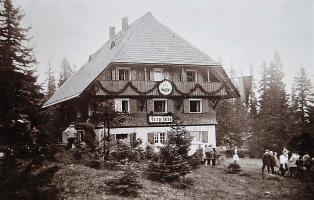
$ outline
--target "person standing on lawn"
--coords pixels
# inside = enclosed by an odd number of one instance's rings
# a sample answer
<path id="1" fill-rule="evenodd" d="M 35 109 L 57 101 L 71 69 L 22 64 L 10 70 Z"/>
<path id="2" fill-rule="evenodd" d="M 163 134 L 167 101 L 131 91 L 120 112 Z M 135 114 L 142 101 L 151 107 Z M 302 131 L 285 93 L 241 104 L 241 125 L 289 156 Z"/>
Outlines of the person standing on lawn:
<path id="1" fill-rule="evenodd" d="M 270 170 L 270 158 L 269 151 L 267 148 L 262 156 L 262 160 L 263 164 L 262 169 L 262 174 L 264 174 L 264 170 L 266 166 L 267 167 L 267 171 L 269 174 Z"/>
<path id="2" fill-rule="evenodd" d="M 214 168 L 216 164 L 216 158 L 217 154 L 216 156 L 217 151 L 216 153 L 216 149 L 217 148 L 213 147 L 213 153 L 212 166 Z"/>
<path id="3" fill-rule="evenodd" d="M 308 172 L 310 170 L 311 166 L 311 157 L 310 156 L 307 152 L 303 155 L 302 159 L 303 165 L 306 169 Z"/>
<path id="4" fill-rule="evenodd" d="M 280 163 L 277 156 L 277 152 L 274 152 L 275 167 L 274 168 L 275 174 L 279 175 L 279 171 Z"/>
<path id="5" fill-rule="evenodd" d="M 77 132 L 75 128 L 75 126 L 73 122 L 72 121 L 70 125 L 64 132 L 64 133 L 67 137 L 67 145 L 66 149 L 68 150 L 72 148 L 73 149 L 74 147 L 73 146 L 77 136 Z"/>
<path id="6" fill-rule="evenodd" d="M 207 146 L 206 144 L 205 147 L 205 155 L 206 159 L 205 162 L 205 166 L 207 166 L 207 162 L 209 161 L 209 165 L 212 166 L 213 161 L 214 157 L 214 152 L 212 146 L 212 145 Z"/>
<path id="7" fill-rule="evenodd" d="M 289 161 L 289 168 L 290 176 L 295 177 L 297 176 L 297 161 L 298 161 L 300 156 L 295 152 L 293 152 L 291 157 Z"/>
<path id="8" fill-rule="evenodd" d="M 284 176 L 285 173 L 288 169 L 288 151 L 286 151 L 284 150 L 282 154 L 281 154 L 279 158 L 280 166 L 280 175 L 283 176 Z"/>
<path id="9" fill-rule="evenodd" d="M 272 151 L 269 152 L 270 156 L 269 154 L 270 158 L 270 163 L 271 173 L 274 174 L 275 174 L 275 170 L 274 169 L 276 165 L 276 161 L 275 156 Z"/>

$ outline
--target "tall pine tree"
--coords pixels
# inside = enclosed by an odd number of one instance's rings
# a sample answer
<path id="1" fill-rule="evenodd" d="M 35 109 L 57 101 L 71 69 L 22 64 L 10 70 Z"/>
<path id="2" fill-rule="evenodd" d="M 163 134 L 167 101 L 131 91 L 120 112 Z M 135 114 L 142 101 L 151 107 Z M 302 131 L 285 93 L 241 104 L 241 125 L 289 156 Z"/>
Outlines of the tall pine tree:
<path id="1" fill-rule="evenodd" d="M 0 81 L 0 128 L 6 130 L 0 131 L 2 135 L 1 134 L 2 143 L 8 143 L 15 142 L 18 140 L 20 132 L 16 125 L 18 121 L 23 121 L 26 117 L 35 124 L 38 119 L 38 113 L 43 95 L 40 91 L 42 89 L 36 84 L 37 78 L 34 74 L 35 72 L 34 65 L 36 61 L 32 53 L 32 48 L 28 47 L 27 43 L 29 40 L 27 34 L 30 28 L 25 28 L 20 24 L 24 16 L 19 8 L 15 8 L 12 4 L 11 0 L 1 0 L 0 3 Z"/>
<path id="2" fill-rule="evenodd" d="M 296 131 L 300 133 L 301 132 L 306 131 L 307 128 L 310 122 L 310 113 L 311 105 L 313 102 L 312 86 L 311 81 L 307 76 L 306 71 L 304 67 L 301 67 L 299 72 L 297 76 L 294 78 L 294 83 L 293 81 L 291 100 L 291 106 L 294 118 L 294 123 Z"/>
<path id="3" fill-rule="evenodd" d="M 56 90 L 56 84 L 55 75 L 53 70 L 49 64 L 49 67 L 47 73 L 47 88 L 46 95 L 45 99 L 49 99 L 54 93 Z"/>
<path id="4" fill-rule="evenodd" d="M 282 65 L 279 54 L 275 53 L 273 60 L 267 68 L 264 64 L 264 68 L 263 77 L 260 83 L 259 88 L 259 92 L 261 95 L 259 101 L 258 100 L 260 110 L 257 117 L 256 122 L 258 133 L 258 143 L 256 148 L 260 149 L 261 151 L 265 148 L 270 148 L 273 150 L 280 151 L 285 145 L 290 135 L 289 129 L 290 125 L 290 115 L 288 107 L 288 100 L 283 79 Z"/>

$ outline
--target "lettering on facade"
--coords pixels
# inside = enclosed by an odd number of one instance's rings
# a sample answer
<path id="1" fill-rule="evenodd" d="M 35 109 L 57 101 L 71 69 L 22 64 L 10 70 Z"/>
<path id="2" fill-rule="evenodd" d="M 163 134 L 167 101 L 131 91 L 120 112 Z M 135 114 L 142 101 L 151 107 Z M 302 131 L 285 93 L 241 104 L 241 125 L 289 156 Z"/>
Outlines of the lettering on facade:
<path id="1" fill-rule="evenodd" d="M 167 80 L 162 81 L 159 85 L 159 92 L 163 95 L 169 95 L 171 94 L 173 90 L 171 82 Z"/>
<path id="2" fill-rule="evenodd" d="M 172 124 L 174 120 L 173 114 L 172 113 L 156 114 L 155 112 L 155 114 L 151 112 L 147 116 L 147 120 L 149 124 Z"/>

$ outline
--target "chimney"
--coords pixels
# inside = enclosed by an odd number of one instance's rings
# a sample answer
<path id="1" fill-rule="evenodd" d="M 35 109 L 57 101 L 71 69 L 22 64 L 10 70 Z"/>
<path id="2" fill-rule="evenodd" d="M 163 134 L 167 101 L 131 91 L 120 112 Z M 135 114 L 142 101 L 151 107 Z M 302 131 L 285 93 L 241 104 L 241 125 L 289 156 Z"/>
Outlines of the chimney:
<path id="1" fill-rule="evenodd" d="M 122 20 L 122 31 L 126 31 L 128 28 L 128 18 L 127 17 L 123 17 Z"/>
<path id="2" fill-rule="evenodd" d="M 109 27 L 109 40 L 112 40 L 115 35 L 115 27 Z"/>

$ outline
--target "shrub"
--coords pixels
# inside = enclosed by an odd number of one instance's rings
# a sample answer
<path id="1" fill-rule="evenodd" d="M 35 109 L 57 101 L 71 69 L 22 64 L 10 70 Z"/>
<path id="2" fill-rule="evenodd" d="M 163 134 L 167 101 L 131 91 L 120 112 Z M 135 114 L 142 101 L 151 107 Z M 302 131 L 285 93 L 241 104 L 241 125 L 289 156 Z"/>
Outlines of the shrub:
<path id="1" fill-rule="evenodd" d="M 96 169 L 101 169 L 101 163 L 100 162 L 96 160 L 94 160 L 90 161 L 87 165 L 88 167 Z"/>
<path id="2" fill-rule="evenodd" d="M 141 141 L 139 138 L 138 140 L 137 140 L 131 144 L 127 141 L 123 140 L 115 140 L 113 144 L 110 151 L 110 158 L 114 160 L 122 162 L 129 161 L 133 161 L 137 162 L 141 161 L 144 156 L 144 154 L 142 148 L 140 147 Z"/>
<path id="3" fill-rule="evenodd" d="M 119 175 L 107 181 L 107 185 L 109 186 L 109 192 L 112 194 L 117 194 L 123 196 L 129 196 L 136 197 L 139 195 L 138 190 L 142 188 L 142 186 L 139 182 L 138 179 L 138 175 L 130 168 L 129 168 L 123 172 Z"/>
<path id="4" fill-rule="evenodd" d="M 150 161 L 147 169 L 146 173 L 149 179 L 155 180 L 163 182 L 171 182 L 179 180 L 180 177 L 185 175 L 190 172 L 191 168 L 188 162 L 188 153 L 191 141 L 191 138 L 186 136 L 188 132 L 182 127 L 173 127 L 169 133 L 168 131 L 168 137 L 166 142 L 164 146 L 160 147 L 159 155 L 158 153 L 156 161 Z"/>
<path id="5" fill-rule="evenodd" d="M 7 199 L 26 199 L 24 200 L 31 199 L 45 199 L 50 200 L 55 199 L 58 192 L 58 190 L 56 186 L 50 183 L 53 176 L 59 169 L 56 165 L 41 172 L 37 175 L 34 175 L 30 173 L 24 172 L 16 172 L 6 179 L 0 181 L 0 199 L 6 200 Z"/>
<path id="6" fill-rule="evenodd" d="M 82 152 L 79 150 L 75 150 L 72 155 L 75 160 L 79 160 L 82 159 Z"/>
<path id="7" fill-rule="evenodd" d="M 200 148 L 198 149 L 197 149 L 195 153 L 191 156 L 189 157 L 188 162 L 193 169 L 195 169 L 199 168 L 202 163 L 203 157 L 203 150 L 204 149 Z"/>
<path id="8" fill-rule="evenodd" d="M 229 164 L 229 165 L 225 171 L 227 174 L 237 174 L 241 172 L 242 170 L 241 171 L 241 166 L 239 164 L 235 163 L 233 163 Z"/>

